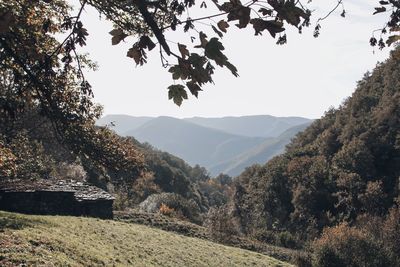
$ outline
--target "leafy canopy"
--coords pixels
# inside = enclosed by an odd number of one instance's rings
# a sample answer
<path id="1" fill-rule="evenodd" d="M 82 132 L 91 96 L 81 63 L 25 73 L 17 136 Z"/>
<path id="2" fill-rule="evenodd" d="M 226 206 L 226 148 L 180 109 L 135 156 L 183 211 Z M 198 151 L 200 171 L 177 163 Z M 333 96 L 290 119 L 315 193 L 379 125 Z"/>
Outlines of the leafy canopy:
<path id="1" fill-rule="evenodd" d="M 297 28 L 301 34 L 303 28 L 311 25 L 310 18 L 313 14 L 308 7 L 311 1 L 279 0 L 253 0 L 246 2 L 231 0 L 224 2 L 216 0 L 207 1 L 185 0 L 80 0 L 80 7 L 77 14 L 73 14 L 67 0 L 0 0 L 0 28 L 2 59 L 2 68 L 12 72 L 18 71 L 25 84 L 40 84 L 39 88 L 32 91 L 30 100 L 38 100 L 46 113 L 53 114 L 59 112 L 60 116 L 72 118 L 93 114 L 92 93 L 90 85 L 84 78 L 83 69 L 94 66 L 87 59 L 78 53 L 77 47 L 85 45 L 88 33 L 81 20 L 82 12 L 87 5 L 91 6 L 113 23 L 114 29 L 110 32 L 112 45 L 117 45 L 128 37 L 133 37 L 132 47 L 126 53 L 138 66 L 147 63 L 147 53 L 158 47 L 162 66 L 167 68 L 176 84 L 168 87 L 168 97 L 178 105 L 182 104 L 183 99 L 187 99 L 187 90 L 197 98 L 204 84 L 213 82 L 212 78 L 216 65 L 227 68 L 234 76 L 238 76 L 238 70 L 229 60 L 224 53 L 223 37 L 232 26 L 242 29 L 252 26 L 256 36 L 266 33 L 276 40 L 277 45 L 287 43 L 286 28 L 291 27 Z M 389 19 L 382 29 L 374 31 L 370 41 L 371 45 L 381 47 L 388 46 L 400 40 L 400 2 L 394 0 L 380 1 L 373 14 L 388 12 Z M 314 31 L 314 37 L 319 35 L 322 21 L 337 9 L 341 9 L 341 16 L 345 16 L 344 0 L 338 0 L 332 10 L 324 17 L 318 19 Z M 190 41 L 186 43 L 181 40 L 168 40 L 168 34 L 173 31 L 183 31 Z M 62 42 L 57 41 L 54 36 L 61 33 L 67 36 Z M 189 15 L 202 12 L 208 15 L 194 18 Z M 69 111 L 59 109 L 62 102 L 65 109 L 68 105 Z M 15 64 L 16 68 L 11 69 L 10 63 Z M 214 36 L 206 36 L 211 32 Z M 380 37 L 374 36 L 379 32 Z"/>

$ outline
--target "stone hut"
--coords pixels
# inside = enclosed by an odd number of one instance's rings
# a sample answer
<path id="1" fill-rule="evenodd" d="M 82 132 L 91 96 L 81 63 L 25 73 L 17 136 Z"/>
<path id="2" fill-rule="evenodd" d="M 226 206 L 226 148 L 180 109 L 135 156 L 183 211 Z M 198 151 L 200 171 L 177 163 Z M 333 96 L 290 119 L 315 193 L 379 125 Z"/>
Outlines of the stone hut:
<path id="1" fill-rule="evenodd" d="M 62 215 L 83 216 L 96 217 L 106 219 L 113 218 L 113 213 L 112 209 L 114 198 L 110 194 L 99 188 L 89 184 L 72 180 L 21 180 L 17 179 L 0 181 L 0 210 L 31 214 L 54 215 Z"/>

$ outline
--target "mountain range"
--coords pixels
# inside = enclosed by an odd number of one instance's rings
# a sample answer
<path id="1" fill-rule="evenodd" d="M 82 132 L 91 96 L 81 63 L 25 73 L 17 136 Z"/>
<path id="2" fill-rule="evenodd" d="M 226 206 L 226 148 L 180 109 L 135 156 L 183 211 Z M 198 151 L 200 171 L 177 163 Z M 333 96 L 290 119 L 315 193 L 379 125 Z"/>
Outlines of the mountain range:
<path id="1" fill-rule="evenodd" d="M 181 119 L 163 116 L 159 117 L 137 117 L 125 115 L 107 115 L 96 123 L 101 126 L 108 125 L 120 135 L 125 136 L 131 136 L 142 142 L 147 142 L 155 147 L 180 157 L 192 165 L 198 164 L 208 169 L 211 175 L 216 175 L 220 173 L 225 173 L 232 176 L 238 175 L 246 167 L 256 163 L 264 163 L 274 156 L 283 152 L 285 147 L 298 132 L 303 130 L 313 121 L 307 118 L 297 117 L 277 117 L 266 115 L 235 117 L 209 118 L 196 117 Z"/>

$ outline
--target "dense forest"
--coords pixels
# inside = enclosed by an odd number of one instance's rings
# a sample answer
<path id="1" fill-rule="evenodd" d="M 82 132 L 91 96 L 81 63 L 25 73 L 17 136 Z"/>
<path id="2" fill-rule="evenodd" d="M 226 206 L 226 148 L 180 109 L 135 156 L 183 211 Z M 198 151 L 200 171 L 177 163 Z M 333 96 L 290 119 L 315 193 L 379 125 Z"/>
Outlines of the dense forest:
<path id="1" fill-rule="evenodd" d="M 235 193 L 233 201 L 233 213 L 239 222 L 241 231 L 256 238 L 270 242 L 280 242 L 287 246 L 301 247 L 323 234 L 316 247 L 317 253 L 322 253 L 319 264 L 325 266 L 322 261 L 329 260 L 333 266 L 386 266 L 381 262 L 388 255 L 391 262 L 386 265 L 399 266 L 400 244 L 399 231 L 400 209 L 399 187 L 400 171 L 400 48 L 392 52 L 390 59 L 376 67 L 372 73 L 366 73 L 352 96 L 345 100 L 339 108 L 328 110 L 321 119 L 317 120 L 288 145 L 285 153 L 272 159 L 263 166 L 255 165 L 247 168 L 235 181 Z"/>

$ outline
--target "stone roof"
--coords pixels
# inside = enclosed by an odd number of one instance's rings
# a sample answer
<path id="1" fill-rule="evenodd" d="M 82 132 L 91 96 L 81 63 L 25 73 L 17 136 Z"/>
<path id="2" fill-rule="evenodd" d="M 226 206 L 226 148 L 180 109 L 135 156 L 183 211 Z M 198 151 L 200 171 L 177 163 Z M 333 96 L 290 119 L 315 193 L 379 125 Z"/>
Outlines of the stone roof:
<path id="1" fill-rule="evenodd" d="M 94 200 L 114 200 L 113 196 L 107 192 L 97 187 L 84 182 L 77 181 L 73 180 L 27 180 L 17 179 L 1 180 L 0 178 L 0 192 L 32 192 L 39 191 L 62 192 L 73 192 L 75 197 L 77 201 Z"/>

